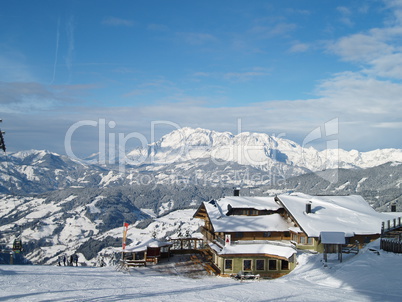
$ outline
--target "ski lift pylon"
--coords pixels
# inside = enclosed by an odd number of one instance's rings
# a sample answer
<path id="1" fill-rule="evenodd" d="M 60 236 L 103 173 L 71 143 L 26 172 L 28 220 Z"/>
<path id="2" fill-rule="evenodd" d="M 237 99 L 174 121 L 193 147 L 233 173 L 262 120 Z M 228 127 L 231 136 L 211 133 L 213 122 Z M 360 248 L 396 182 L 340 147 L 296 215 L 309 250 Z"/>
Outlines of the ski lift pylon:
<path id="1" fill-rule="evenodd" d="M 22 252 L 22 240 L 20 238 L 16 238 L 13 243 L 13 247 L 12 249 L 15 253 L 19 253 Z"/>
<path id="2" fill-rule="evenodd" d="M 4 153 L 5 151 L 6 153 L 6 148 L 4 140 L 4 138 L 3 134 L 5 134 L 5 132 L 1 131 L 1 128 L 0 130 L 0 149 L 2 149 Z M 0 119 L 0 122 L 2 122 L 2 119 Z"/>

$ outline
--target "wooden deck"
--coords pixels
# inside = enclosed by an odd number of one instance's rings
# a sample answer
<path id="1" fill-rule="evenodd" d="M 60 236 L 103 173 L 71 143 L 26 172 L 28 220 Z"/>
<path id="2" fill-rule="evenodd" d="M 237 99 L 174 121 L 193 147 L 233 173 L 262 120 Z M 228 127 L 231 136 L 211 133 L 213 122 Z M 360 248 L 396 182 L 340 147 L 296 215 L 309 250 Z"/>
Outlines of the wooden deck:
<path id="1" fill-rule="evenodd" d="M 129 267 L 133 267 L 146 266 L 147 264 L 146 260 L 126 260 L 124 261 L 126 266 Z"/>

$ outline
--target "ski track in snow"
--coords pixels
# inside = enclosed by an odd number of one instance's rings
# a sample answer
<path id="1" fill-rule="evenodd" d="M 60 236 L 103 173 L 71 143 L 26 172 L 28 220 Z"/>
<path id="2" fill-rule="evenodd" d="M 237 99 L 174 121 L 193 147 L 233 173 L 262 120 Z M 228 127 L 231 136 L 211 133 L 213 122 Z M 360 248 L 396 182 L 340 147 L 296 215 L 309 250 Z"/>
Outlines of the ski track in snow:
<path id="1" fill-rule="evenodd" d="M 24 266 L 0 266 L 0 280 L 2 287 L 0 294 L 0 301 L 95 301 L 99 302 L 122 301 L 231 301 L 400 301 L 402 294 L 400 283 L 400 273 L 402 269 L 402 255 L 383 252 L 378 256 L 365 248 L 356 256 L 347 256 L 342 264 L 330 257 L 327 266 L 323 266 L 321 254 L 300 253 L 298 259 L 299 265 L 292 273 L 279 279 L 271 280 L 240 282 L 229 278 L 215 277 L 203 277 L 199 279 L 192 279 L 178 275 L 170 275 L 162 274 L 151 267 L 132 269 L 127 273 L 118 272 L 112 267 L 95 268 L 91 267 Z M 377 248 L 378 241 L 369 246 Z"/>

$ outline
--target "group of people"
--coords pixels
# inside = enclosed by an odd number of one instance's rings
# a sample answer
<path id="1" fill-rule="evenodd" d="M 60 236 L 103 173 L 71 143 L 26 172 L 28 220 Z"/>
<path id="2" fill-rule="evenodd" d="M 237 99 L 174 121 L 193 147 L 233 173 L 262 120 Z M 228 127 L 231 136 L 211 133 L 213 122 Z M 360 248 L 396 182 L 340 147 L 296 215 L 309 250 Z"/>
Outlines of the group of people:
<path id="1" fill-rule="evenodd" d="M 77 265 L 78 267 L 78 260 L 79 256 L 78 255 L 74 253 L 68 257 L 64 254 L 65 255 L 60 255 L 58 258 L 58 266 L 61 266 L 63 262 L 64 266 L 68 265 L 69 266 L 73 266 L 75 262 L 76 267 Z"/>

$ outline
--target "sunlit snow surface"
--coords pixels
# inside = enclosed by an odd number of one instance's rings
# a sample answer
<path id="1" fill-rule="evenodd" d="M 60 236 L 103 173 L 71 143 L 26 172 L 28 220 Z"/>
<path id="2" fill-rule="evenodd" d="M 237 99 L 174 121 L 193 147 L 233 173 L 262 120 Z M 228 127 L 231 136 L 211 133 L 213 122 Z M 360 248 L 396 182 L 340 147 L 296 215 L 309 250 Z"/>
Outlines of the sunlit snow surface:
<path id="1" fill-rule="evenodd" d="M 382 252 L 378 255 L 365 248 L 356 256 L 347 256 L 342 264 L 331 258 L 327 266 L 323 266 L 321 254 L 302 254 L 298 256 L 299 265 L 291 274 L 275 280 L 247 281 L 242 283 L 229 278 L 213 277 L 203 277 L 199 279 L 191 279 L 178 274 L 172 275 L 162 274 L 150 267 L 133 269 L 128 273 L 117 272 L 113 267 L 96 268 L 84 267 L 29 266 L 0 266 L 1 301 L 138 301 L 280 301 L 401 301 L 402 291 L 400 284 L 400 273 L 402 269 L 402 255 Z M 377 248 L 378 240 L 371 248 Z"/>

